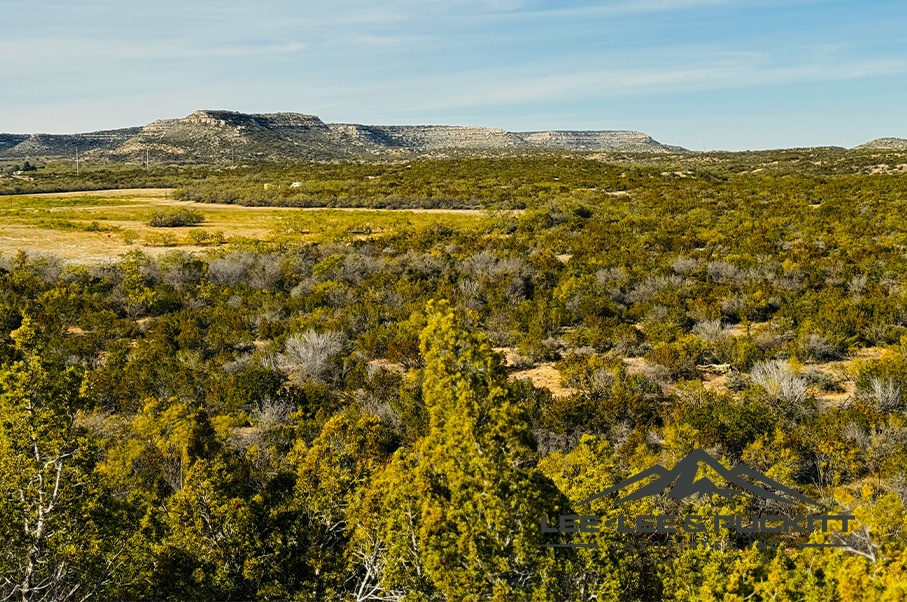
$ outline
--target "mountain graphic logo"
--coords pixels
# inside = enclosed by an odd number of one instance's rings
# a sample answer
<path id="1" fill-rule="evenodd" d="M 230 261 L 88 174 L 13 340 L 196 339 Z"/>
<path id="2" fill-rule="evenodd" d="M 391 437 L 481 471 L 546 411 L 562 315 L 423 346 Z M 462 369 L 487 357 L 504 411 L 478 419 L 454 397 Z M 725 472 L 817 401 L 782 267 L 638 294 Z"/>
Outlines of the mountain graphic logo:
<path id="1" fill-rule="evenodd" d="M 735 496 L 750 498 L 756 496 L 787 504 L 797 503 L 741 478 L 746 477 L 808 504 L 819 505 L 818 503 L 779 483 L 759 472 L 742 465 L 727 469 L 702 449 L 695 449 L 680 461 L 672 470 L 656 465 L 576 504 L 580 506 L 621 490 L 633 484 L 653 476 L 660 477 L 642 488 L 619 499 L 618 504 L 659 494 L 670 487 L 669 498 L 678 500 L 693 496 L 699 498 L 707 496 L 711 502 L 715 495 L 731 499 Z M 697 479 L 699 462 L 703 462 L 729 483 L 737 486 L 744 491 L 719 487 L 707 478 Z"/>

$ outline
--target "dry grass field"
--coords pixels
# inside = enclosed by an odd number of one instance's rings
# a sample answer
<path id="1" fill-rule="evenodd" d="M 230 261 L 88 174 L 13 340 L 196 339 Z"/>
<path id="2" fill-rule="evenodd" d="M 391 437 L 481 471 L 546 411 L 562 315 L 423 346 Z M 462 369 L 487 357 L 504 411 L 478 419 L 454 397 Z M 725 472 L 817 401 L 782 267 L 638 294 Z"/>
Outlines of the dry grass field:
<path id="1" fill-rule="evenodd" d="M 486 212 L 479 210 L 450 210 L 428 209 L 404 210 L 340 209 L 307 209 L 279 207 L 256 207 L 176 201 L 170 197 L 170 189 L 124 189 L 103 191 L 4 196 L 0 197 L 0 256 L 10 257 L 20 251 L 33 255 L 53 254 L 67 262 L 84 264 L 115 259 L 119 254 L 138 248 L 151 255 L 158 255 L 176 249 L 192 252 L 204 252 L 215 243 L 194 244 L 192 232 L 222 233 L 224 241 L 293 239 L 318 241 L 360 237 L 367 233 L 385 232 L 403 227 L 421 227 L 440 224 L 450 227 L 467 227 L 484 218 Z M 146 225 L 154 211 L 182 208 L 193 208 L 205 215 L 205 223 L 190 227 L 154 228 Z"/>

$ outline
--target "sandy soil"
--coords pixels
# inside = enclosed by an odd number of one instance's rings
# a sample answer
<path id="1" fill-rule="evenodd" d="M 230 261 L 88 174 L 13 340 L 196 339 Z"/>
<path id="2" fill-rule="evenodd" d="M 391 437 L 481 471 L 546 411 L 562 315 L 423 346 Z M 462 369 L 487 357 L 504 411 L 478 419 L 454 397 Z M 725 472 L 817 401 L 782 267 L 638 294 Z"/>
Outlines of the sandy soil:
<path id="1" fill-rule="evenodd" d="M 558 370 L 555 369 L 552 364 L 543 364 L 533 368 L 511 372 L 509 376 L 511 380 L 527 378 L 532 381 L 533 385 L 538 388 L 546 387 L 554 397 L 566 397 L 575 394 L 576 390 L 561 386 L 561 376 Z"/>
<path id="2" fill-rule="evenodd" d="M 508 370 L 510 380 L 523 379 L 529 379 L 536 388 L 546 387 L 556 397 L 565 397 L 575 394 L 576 390 L 561 386 L 561 376 L 558 370 L 554 368 L 553 363 L 546 363 L 527 369 L 518 369 L 521 359 L 515 348 L 505 347 L 495 347 L 493 350 L 504 355 L 505 359 L 505 364 Z"/>
<path id="3" fill-rule="evenodd" d="M 641 357 L 634 357 L 630 358 L 622 358 L 627 374 L 644 374 L 647 366 L 645 359 Z"/>

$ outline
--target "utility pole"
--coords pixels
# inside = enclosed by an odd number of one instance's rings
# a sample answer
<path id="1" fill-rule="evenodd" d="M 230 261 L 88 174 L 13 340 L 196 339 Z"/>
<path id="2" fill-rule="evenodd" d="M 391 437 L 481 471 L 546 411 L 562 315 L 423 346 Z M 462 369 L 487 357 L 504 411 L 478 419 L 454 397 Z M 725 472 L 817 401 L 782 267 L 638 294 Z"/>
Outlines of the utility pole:
<path id="1" fill-rule="evenodd" d="M 79 149 L 77 145 L 76 148 L 76 161 L 77 177 L 80 173 L 79 164 Z"/>
<path id="2" fill-rule="evenodd" d="M 146 148 L 145 167 L 146 171 L 148 169 L 149 157 L 149 149 Z"/>

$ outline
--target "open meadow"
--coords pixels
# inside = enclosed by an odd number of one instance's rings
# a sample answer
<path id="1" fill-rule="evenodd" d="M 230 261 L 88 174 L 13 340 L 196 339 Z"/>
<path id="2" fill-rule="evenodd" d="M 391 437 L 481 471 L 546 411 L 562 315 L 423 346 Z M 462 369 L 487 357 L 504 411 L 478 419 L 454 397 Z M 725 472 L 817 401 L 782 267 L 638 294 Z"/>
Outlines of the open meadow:
<path id="1" fill-rule="evenodd" d="M 20 250 L 33 255 L 54 255 L 68 262 L 87 263 L 114 260 L 119 254 L 139 248 L 153 257 L 176 249 L 197 253 L 206 251 L 216 243 L 205 241 L 205 236 L 220 233 L 219 241 L 279 241 L 314 242 L 350 239 L 365 233 L 378 233 L 406 227 L 416 228 L 430 224 L 465 226 L 488 213 L 482 209 L 436 209 L 378 210 L 363 208 L 344 208 L 336 209 L 248 206 L 173 200 L 172 189 L 152 189 L 133 189 L 3 196 L 0 211 L 0 255 L 11 256 Z M 154 213 L 176 208 L 190 208 L 203 212 L 204 222 L 199 225 L 161 229 L 147 224 Z"/>

